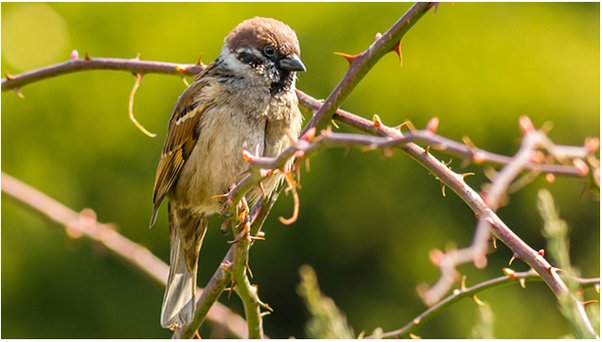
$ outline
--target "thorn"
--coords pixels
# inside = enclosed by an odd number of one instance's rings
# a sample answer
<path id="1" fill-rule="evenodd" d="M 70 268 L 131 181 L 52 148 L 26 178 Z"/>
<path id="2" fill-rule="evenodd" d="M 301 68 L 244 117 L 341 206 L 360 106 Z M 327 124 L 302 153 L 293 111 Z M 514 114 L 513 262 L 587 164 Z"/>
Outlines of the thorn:
<path id="1" fill-rule="evenodd" d="M 549 184 L 554 183 L 556 178 L 554 174 L 552 173 L 548 173 L 545 175 L 545 179 Z"/>
<path id="2" fill-rule="evenodd" d="M 545 134 L 548 134 L 554 127 L 554 126 L 553 122 L 549 121 L 545 121 L 539 129 L 539 131 Z"/>
<path id="3" fill-rule="evenodd" d="M 141 60 L 140 59 L 140 54 L 141 56 L 140 52 L 137 52 L 135 57 L 133 59 L 137 61 Z"/>
<path id="4" fill-rule="evenodd" d="M 90 61 L 91 59 L 91 57 L 87 51 L 86 51 L 84 56 L 84 60 L 86 61 Z"/>
<path id="5" fill-rule="evenodd" d="M 363 339 L 365 336 L 366 332 L 363 330 L 358 334 L 357 339 Z"/>
<path id="6" fill-rule="evenodd" d="M 470 150 L 476 149 L 476 147 L 475 145 L 470 138 L 471 137 L 465 136 L 463 136 L 462 139 L 463 142 L 467 147 Z"/>
<path id="7" fill-rule="evenodd" d="M 382 122 L 378 114 L 374 114 L 373 119 L 373 126 L 378 129 L 382 127 Z"/>
<path id="8" fill-rule="evenodd" d="M 245 239 L 249 241 L 250 241 L 249 236 L 248 238 L 250 227 L 250 223 L 248 222 L 246 222 L 240 232 L 235 238 L 234 236 L 234 240 L 227 241 L 227 243 L 232 244 L 238 243 L 240 241 L 244 238 Z"/>
<path id="9" fill-rule="evenodd" d="M 461 290 L 464 291 L 465 291 L 467 287 L 466 286 L 466 282 L 467 276 L 465 275 L 463 275 L 461 281 Z"/>
<path id="10" fill-rule="evenodd" d="M 307 158 L 305 159 L 304 160 L 307 174 L 308 173 L 311 171 L 310 164 L 310 160 L 311 159 Z"/>
<path id="11" fill-rule="evenodd" d="M 403 67 L 403 58 L 401 46 L 401 40 L 400 40 L 392 47 L 391 51 L 396 53 L 398 57 L 400 63 L 400 67 Z"/>
<path id="12" fill-rule="evenodd" d="M 409 131 L 416 131 L 416 129 L 412 122 L 410 120 L 406 120 L 399 125 L 395 127 L 397 129 L 401 131 L 401 130 L 403 127 L 407 127 Z"/>
<path id="13" fill-rule="evenodd" d="M 77 50 L 76 49 L 72 50 L 72 51 L 70 55 L 70 60 L 75 60 L 79 59 L 79 54 Z"/>
<path id="14" fill-rule="evenodd" d="M 545 250 L 544 249 L 540 249 L 537 253 L 539 256 L 543 257 L 545 253 Z"/>
<path id="15" fill-rule="evenodd" d="M 304 157 L 305 153 L 305 151 L 301 150 L 296 150 L 294 154 L 294 157 L 297 159 L 302 159 Z"/>
<path id="16" fill-rule="evenodd" d="M 23 99 L 25 98 L 24 94 L 19 90 L 21 89 L 15 88 L 14 90 L 16 94 L 16 95 L 19 99 Z"/>
<path id="17" fill-rule="evenodd" d="M 433 14 L 436 14 L 439 6 L 440 4 L 439 2 L 435 2 L 432 7 L 433 7 Z"/>
<path id="18" fill-rule="evenodd" d="M 441 188 L 442 196 L 445 197 L 446 197 L 445 189 L 446 187 L 444 183 L 441 183 Z"/>
<path id="19" fill-rule="evenodd" d="M 585 162 L 583 160 L 579 159 L 574 159 L 573 162 L 573 164 L 577 170 L 577 173 L 581 176 L 586 176 L 589 172 L 589 168 Z"/>
<path id="20" fill-rule="evenodd" d="M 431 132 L 432 133 L 436 133 L 437 130 L 439 125 L 439 118 L 435 116 L 429 120 L 426 126 L 426 130 Z"/>
<path id="21" fill-rule="evenodd" d="M 591 300 L 583 301 L 582 304 L 584 306 L 586 306 L 590 304 L 599 303 L 599 300 L 593 299 Z"/>
<path id="22" fill-rule="evenodd" d="M 186 87 L 190 86 L 189 85 L 189 83 L 185 77 L 184 76 L 181 78 Z"/>
<path id="23" fill-rule="evenodd" d="M 269 311 L 263 311 L 265 312 L 261 312 L 260 315 L 262 317 L 264 317 L 269 315 L 272 313 Z"/>
<path id="24" fill-rule="evenodd" d="M 528 116 L 524 115 L 519 117 L 519 127 L 521 132 L 523 136 L 535 131 L 535 128 L 532 122 Z"/>
<path id="25" fill-rule="evenodd" d="M 249 275 L 249 276 L 252 280 L 253 277 L 254 279 L 252 271 L 249 265 L 248 258 L 245 262 L 246 269 Z"/>
<path id="26" fill-rule="evenodd" d="M 182 73 L 186 73 L 189 68 L 190 70 L 191 66 L 189 65 L 176 65 L 175 69 L 179 72 Z"/>
<path id="27" fill-rule="evenodd" d="M 509 268 L 502 268 L 502 272 L 507 276 L 512 279 L 514 279 L 516 278 L 515 271 Z"/>
<path id="28" fill-rule="evenodd" d="M 242 157 L 249 163 L 251 163 L 253 160 L 253 156 L 248 150 L 244 149 L 242 151 Z"/>
<path id="29" fill-rule="evenodd" d="M 134 115 L 133 107 L 134 105 L 134 99 L 143 77 L 141 73 L 135 73 L 135 82 L 132 88 L 129 99 L 128 108 L 128 112 L 129 118 L 135 126 L 137 128 L 144 134 L 152 138 L 156 137 L 156 134 L 149 131 L 144 128 L 137 120 Z"/>
<path id="30" fill-rule="evenodd" d="M 16 77 L 11 74 L 7 72 L 5 74 L 6 79 L 9 80 L 14 80 L 15 78 Z"/>
<path id="31" fill-rule="evenodd" d="M 375 34 L 375 41 L 380 39 L 382 36 L 383 35 L 379 32 Z"/>
<path id="32" fill-rule="evenodd" d="M 408 333 L 410 334 L 408 336 L 412 339 L 421 339 L 421 337 L 412 333 Z"/>
<path id="33" fill-rule="evenodd" d="M 258 234 L 254 236 L 250 236 L 251 240 L 258 240 L 265 241 L 265 233 L 260 231 L 260 232 L 256 233 Z"/>
<path id="34" fill-rule="evenodd" d="M 476 304 L 480 306 L 484 306 L 485 304 L 484 302 L 479 299 L 476 295 L 477 294 L 473 295 L 472 294 L 471 298 Z"/>
<path id="35" fill-rule="evenodd" d="M 286 172 L 285 175 L 285 180 L 288 186 L 287 190 L 292 191 L 293 201 L 293 212 L 291 217 L 287 219 L 283 217 L 279 217 L 279 220 L 282 224 L 289 225 L 293 223 L 297 220 L 299 212 L 299 197 L 296 189 L 297 186 L 290 172 Z"/>
<path id="36" fill-rule="evenodd" d="M 424 150 L 424 154 L 428 155 L 429 153 L 430 155 L 430 145 L 427 145 L 425 149 Z"/>
<path id="37" fill-rule="evenodd" d="M 595 284 L 594 287 L 595 291 L 598 293 L 600 293 L 600 284 Z"/>
<path id="38" fill-rule="evenodd" d="M 459 289 L 454 289 L 452 292 L 454 296 L 456 296 L 462 293 L 463 292 Z"/>
<path id="39" fill-rule="evenodd" d="M 492 244 L 494 249 L 497 249 L 497 238 L 494 236 L 492 236 Z"/>
<path id="40" fill-rule="evenodd" d="M 419 325 L 421 323 L 421 319 L 417 318 L 415 319 L 411 322 L 415 325 Z"/>
<path id="41" fill-rule="evenodd" d="M 201 53 L 198 57 L 196 65 L 197 65 L 201 66 L 202 64 L 202 59 L 203 55 Z"/>
<path id="42" fill-rule="evenodd" d="M 269 304 L 259 301 L 260 306 L 261 306 L 267 310 L 269 311 L 267 312 L 274 312 L 274 309 L 269 306 Z"/>
<path id="43" fill-rule="evenodd" d="M 332 125 L 337 129 L 341 129 L 340 128 L 334 119 L 332 119 L 330 120 Z"/>
<path id="44" fill-rule="evenodd" d="M 346 59 L 350 66 L 352 65 L 356 58 L 357 58 L 363 54 L 361 54 L 351 55 L 339 52 L 334 52 L 334 54 L 342 57 Z"/>
<path id="45" fill-rule="evenodd" d="M 513 254 L 513 255 L 509 261 L 508 265 L 510 265 L 514 262 L 512 261 L 515 261 L 518 256 L 517 254 Z"/>
<path id="46" fill-rule="evenodd" d="M 520 286 L 524 289 L 526 288 L 526 279 L 524 278 L 520 278 L 519 281 Z"/>
<path id="47" fill-rule="evenodd" d="M 459 175 L 462 179 L 463 181 L 466 177 L 470 176 L 474 176 L 476 174 L 472 172 L 466 172 L 468 173 L 459 174 Z"/>

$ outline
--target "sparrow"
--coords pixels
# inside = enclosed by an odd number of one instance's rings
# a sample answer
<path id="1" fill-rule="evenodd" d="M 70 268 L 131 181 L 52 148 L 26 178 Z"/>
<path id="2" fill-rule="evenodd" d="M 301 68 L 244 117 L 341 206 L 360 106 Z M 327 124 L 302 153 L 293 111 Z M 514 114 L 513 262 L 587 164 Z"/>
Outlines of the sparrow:
<path id="1" fill-rule="evenodd" d="M 161 326 L 173 329 L 190 324 L 194 313 L 198 257 L 211 214 L 225 214 L 224 206 L 218 195 L 227 193 L 250 169 L 243 156 L 243 150 L 267 157 L 274 156 L 292 144 L 301 131 L 302 117 L 295 92 L 296 72 L 307 71 L 300 57 L 300 48 L 296 34 L 289 26 L 275 19 L 257 17 L 240 22 L 225 39 L 220 55 L 201 72 L 180 96 L 170 116 L 166 137 L 157 169 L 153 190 L 153 210 L 150 226 L 154 225 L 160 205 L 167 196 L 170 239 L 170 269 L 161 312 Z M 269 194 L 277 190 L 283 179 L 278 174 L 263 183 L 263 190 L 258 187 L 246 194 L 251 207 L 265 193 Z"/>

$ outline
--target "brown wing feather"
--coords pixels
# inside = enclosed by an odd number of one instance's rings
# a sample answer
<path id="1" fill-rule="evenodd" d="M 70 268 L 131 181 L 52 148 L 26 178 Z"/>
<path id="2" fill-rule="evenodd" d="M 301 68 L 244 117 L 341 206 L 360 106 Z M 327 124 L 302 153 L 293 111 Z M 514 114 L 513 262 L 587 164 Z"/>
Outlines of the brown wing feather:
<path id="1" fill-rule="evenodd" d="M 162 154 L 157 168 L 155 181 L 153 189 L 153 214 L 151 219 L 150 226 L 154 225 L 158 209 L 163 199 L 174 185 L 180 175 L 181 171 L 192 151 L 198 138 L 198 123 L 202 115 L 210 106 L 208 103 L 201 103 L 198 99 L 198 95 L 206 85 L 202 78 L 197 78 L 193 84 L 188 88 L 184 92 L 180 97 L 171 115 L 169 122 L 167 136 L 163 148 Z"/>

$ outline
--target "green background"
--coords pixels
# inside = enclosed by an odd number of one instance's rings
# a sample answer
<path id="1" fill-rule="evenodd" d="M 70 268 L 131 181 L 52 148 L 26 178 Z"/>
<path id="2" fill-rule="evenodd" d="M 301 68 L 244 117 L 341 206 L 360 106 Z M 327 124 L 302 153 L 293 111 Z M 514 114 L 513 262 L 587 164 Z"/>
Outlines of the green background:
<path id="1" fill-rule="evenodd" d="M 600 9 L 597 3 L 501 4 L 458 3 L 441 5 L 436 14 L 429 12 L 403 40 L 403 68 L 392 53 L 382 58 L 342 107 L 370 119 L 376 112 L 386 124 L 395 125 L 409 118 L 420 128 L 433 116 L 441 117 L 440 134 L 458 140 L 467 135 L 481 148 L 512 155 L 521 143 L 517 117 L 528 114 L 538 127 L 548 120 L 555 125 L 549 136 L 559 144 L 582 144 L 586 136 L 599 136 L 600 118 Z M 292 197 L 283 195 L 265 225 L 266 241 L 256 243 L 251 252 L 251 265 L 261 298 L 276 310 L 263 321 L 270 337 L 303 337 L 308 314 L 296 292 L 299 266 L 307 263 L 315 268 L 322 289 L 344 311 L 356 333 L 382 327 L 385 331 L 399 328 L 425 309 L 416 294 L 417 284 L 434 284 L 440 274 L 427 258 L 430 249 L 469 245 L 476 223 L 473 213 L 450 191 L 442 198 L 439 182 L 401 151 L 387 159 L 377 152 L 364 153 L 356 149 L 347 154 L 341 149 L 324 151 L 311 159 L 311 173 L 303 171 L 300 219 L 291 226 L 282 226 L 276 217 L 291 215 Z M 167 220 L 164 207 L 155 228 L 148 230 L 152 184 L 170 110 L 184 85 L 176 76 L 146 75 L 135 100 L 137 120 L 159 136 L 152 140 L 138 131 L 127 119 L 128 98 L 134 79 L 128 72 L 94 71 L 68 75 L 23 87 L 24 101 L 11 92 L 2 93 L 2 170 L 36 187 L 75 210 L 93 208 L 102 222 L 114 222 L 123 235 L 147 247 L 165 261 L 168 256 Z M 201 53 L 206 63 L 216 58 L 225 35 L 240 21 L 253 16 L 271 16 L 287 23 L 297 31 L 308 72 L 299 76 L 298 87 L 317 98 L 325 98 L 344 74 L 348 63 L 332 52 L 358 53 L 371 44 L 377 32 L 384 32 L 411 4 L 315 3 L 260 3 L 134 4 L 104 3 L 2 4 L 2 72 L 16 73 L 67 60 L 73 48 L 93 56 L 132 58 L 139 52 L 144 59 L 193 64 Z M 158 326 L 163 289 L 91 241 L 67 238 L 62 227 L 49 222 L 2 195 L 2 337 L 88 337 L 92 338 L 169 337 L 170 333 Z M 600 242 L 599 202 L 586 192 L 584 180 L 559 177 L 553 185 L 539 179 L 511 196 L 509 205 L 500 210 L 500 216 L 535 249 L 546 247 L 536 206 L 536 192 L 543 187 L 551 189 L 561 215 L 570 225 L 572 260 L 584 276 L 599 276 Z M 495 317 L 495 336 L 509 338 L 557 338 L 571 332 L 549 290 L 540 282 L 523 288 L 513 286 L 490 290 L 478 296 L 491 304 Z M 424 337 L 467 338 L 477 318 L 477 306 L 468 299 L 444 311 L 416 333 Z M 200 257 L 200 285 L 205 283 L 218 265 L 232 237 L 222 235 L 214 218 Z M 503 245 L 490 255 L 487 269 L 477 271 L 471 264 L 460 267 L 470 285 L 499 275 L 512 254 Z M 478 173 L 467 181 L 477 190 L 485 183 L 481 166 L 462 167 L 460 159 L 452 160 L 453 170 Z M 242 313 L 239 299 L 222 297 L 221 302 Z M 516 261 L 515 270 L 526 270 L 528 266 Z M 201 332 L 210 337 L 210 327 Z"/>

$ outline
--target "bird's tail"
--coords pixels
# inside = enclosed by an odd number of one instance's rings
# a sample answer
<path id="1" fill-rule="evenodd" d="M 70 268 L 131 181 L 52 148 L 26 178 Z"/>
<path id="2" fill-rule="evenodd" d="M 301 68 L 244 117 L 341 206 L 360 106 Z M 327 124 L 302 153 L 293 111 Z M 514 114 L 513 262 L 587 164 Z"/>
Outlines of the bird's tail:
<path id="1" fill-rule="evenodd" d="M 198 257 L 207 226 L 207 218 L 202 215 L 196 215 L 187 210 L 174 208 L 170 205 L 168 209 L 169 213 L 170 237 L 170 270 L 163 302 L 161 316 L 161 326 L 171 329 L 187 325 L 192 321 L 195 305 L 197 266 Z"/>

